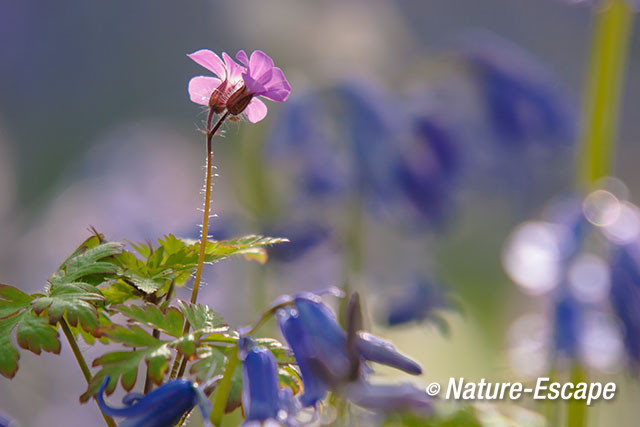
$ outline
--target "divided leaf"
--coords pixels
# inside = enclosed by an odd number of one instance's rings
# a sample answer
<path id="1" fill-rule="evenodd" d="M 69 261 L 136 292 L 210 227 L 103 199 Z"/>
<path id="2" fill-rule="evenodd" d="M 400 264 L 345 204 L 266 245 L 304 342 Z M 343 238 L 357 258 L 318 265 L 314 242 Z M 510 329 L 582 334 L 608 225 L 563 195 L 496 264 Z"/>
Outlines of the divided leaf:
<path id="1" fill-rule="evenodd" d="M 8 317 L 18 312 L 19 311 L 28 307 L 33 297 L 12 286 L 8 285 L 0 284 L 0 319 Z"/>
<path id="2" fill-rule="evenodd" d="M 118 266 L 113 263 L 113 257 L 121 253 L 123 249 L 123 245 L 118 242 L 97 243 L 98 236 L 92 236 L 83 243 L 59 268 L 57 272 L 50 277 L 49 282 L 53 284 L 70 283 L 80 281 L 89 282 L 93 284 L 99 284 L 104 280 L 105 276 L 117 274 L 120 270 Z"/>
<path id="3" fill-rule="evenodd" d="M 129 318 L 142 324 L 159 330 L 173 337 L 181 337 L 184 324 L 184 318 L 182 313 L 176 307 L 169 307 L 165 314 L 155 304 L 147 304 L 140 306 L 133 305 L 129 306 L 121 305 L 113 306 L 112 309 L 120 312 Z"/>
<path id="4" fill-rule="evenodd" d="M 138 258 L 133 252 L 125 251 L 116 256 L 123 269 L 120 285 L 110 285 L 107 292 L 113 299 L 108 298 L 108 303 L 122 303 L 141 294 L 148 295 L 162 296 L 166 293 L 172 283 L 177 286 L 183 286 L 192 276 L 196 269 L 200 253 L 200 241 L 177 238 L 173 235 L 169 234 L 158 240 L 158 246 L 154 248 L 151 244 L 137 243 L 129 243 L 143 259 Z M 288 241 L 284 239 L 251 235 L 244 237 L 220 241 L 208 241 L 205 250 L 205 263 L 212 263 L 233 256 L 243 256 L 248 259 L 264 263 L 267 259 L 266 247 L 275 244 Z"/>
<path id="5" fill-rule="evenodd" d="M 19 353 L 12 343 L 10 337 L 13 330 L 16 329 L 16 339 L 19 346 L 36 354 L 40 354 L 42 350 L 58 354 L 61 346 L 58 338 L 59 336 L 56 328 L 50 325 L 43 319 L 37 316 L 30 310 L 24 310 L 16 315 L 0 320 L 0 374 L 8 378 L 13 378 L 18 369 Z"/>
<path id="6" fill-rule="evenodd" d="M 118 351 L 107 353 L 94 361 L 93 366 L 103 367 L 92 379 L 86 391 L 81 397 L 81 401 L 86 401 L 97 391 L 106 376 L 112 377 L 106 391 L 110 394 L 115 388 L 119 379 L 125 390 L 131 390 L 135 385 L 140 362 L 144 361 L 147 365 L 150 378 L 157 384 L 161 384 L 169 367 L 169 362 L 177 352 L 190 360 L 197 358 L 197 353 L 204 342 L 205 337 L 212 335 L 229 335 L 228 328 L 223 324 L 219 315 L 207 307 L 182 303 L 181 307 L 182 311 L 175 307 L 170 307 L 164 312 L 154 304 L 148 303 L 141 306 L 116 305 L 111 308 L 128 318 L 128 324 L 124 326 L 113 324 L 102 326 L 97 330 L 101 335 L 132 349 L 134 351 Z M 156 337 L 142 327 L 156 329 L 173 338 L 168 340 Z M 192 327 L 192 331 L 183 336 L 184 320 L 186 316 Z M 237 337 L 230 338 L 232 343 L 237 341 Z"/>
<path id="7" fill-rule="evenodd" d="M 205 305 L 188 303 L 184 301 L 179 301 L 178 303 L 182 312 L 183 312 L 193 330 L 210 329 L 220 328 L 225 325 L 223 318 L 219 314 L 212 310 L 209 306 Z"/>
<path id="8" fill-rule="evenodd" d="M 39 315 L 46 309 L 50 324 L 54 325 L 57 324 L 65 314 L 70 325 L 75 326 L 81 325 L 83 329 L 89 332 L 95 331 L 98 326 L 98 312 L 95 306 L 104 302 L 104 298 L 100 292 L 95 286 L 79 282 L 74 283 L 67 283 L 53 284 L 45 290 L 45 295 L 36 297 L 32 302 L 33 310 Z"/>
<path id="9" fill-rule="evenodd" d="M 220 241 L 208 241 L 205 251 L 205 261 L 212 262 L 232 256 L 240 255 L 250 260 L 254 260 L 264 264 L 267 260 L 267 253 L 265 247 L 280 243 L 288 242 L 289 240 L 285 238 L 280 238 L 266 237 L 258 235 L 249 235 L 243 237 Z M 199 250 L 199 244 L 196 245 Z"/>
<path id="10" fill-rule="evenodd" d="M 87 400 L 98 390 L 106 375 L 112 377 L 106 392 L 111 393 L 115 388 L 119 378 L 124 389 L 130 390 L 135 386 L 139 364 L 144 360 L 147 364 L 149 376 L 154 383 L 161 384 L 169 367 L 169 362 L 174 356 L 173 348 L 189 359 L 193 357 L 203 334 L 196 332 L 191 333 L 173 340 L 162 340 L 153 336 L 136 324 L 125 327 L 114 324 L 100 328 L 100 332 L 114 341 L 135 349 L 134 351 L 117 351 L 104 354 L 93 362 L 94 367 L 101 366 L 102 368 L 92 379 L 86 391 L 79 399 L 83 402 Z"/>

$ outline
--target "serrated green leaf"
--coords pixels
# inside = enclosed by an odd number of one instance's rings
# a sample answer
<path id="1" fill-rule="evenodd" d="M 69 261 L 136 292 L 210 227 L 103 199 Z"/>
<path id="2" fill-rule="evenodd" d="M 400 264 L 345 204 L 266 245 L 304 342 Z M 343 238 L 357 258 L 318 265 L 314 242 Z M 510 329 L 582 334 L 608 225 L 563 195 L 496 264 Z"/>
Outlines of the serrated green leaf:
<path id="1" fill-rule="evenodd" d="M 17 323 L 16 332 L 16 336 L 19 346 L 36 354 L 40 354 L 42 350 L 58 354 L 61 347 L 59 339 L 59 335 L 56 328 L 53 328 L 39 317 L 34 314 L 30 311 L 25 311 L 22 315 L 22 319 Z"/>
<path id="2" fill-rule="evenodd" d="M 0 284 L 0 319 L 8 317 L 29 306 L 30 303 L 33 297 L 12 286 L 8 285 Z"/>
<path id="3" fill-rule="evenodd" d="M 97 288 L 85 283 L 77 282 L 75 283 L 66 283 L 54 284 L 45 290 L 45 294 L 35 298 L 32 302 L 32 306 L 34 311 L 39 314 L 46 310 L 51 324 L 57 324 L 65 314 L 70 325 L 75 326 L 81 325 L 86 331 L 90 332 L 94 331 L 98 326 L 98 312 L 95 306 L 104 302 L 104 298 Z"/>
<path id="4" fill-rule="evenodd" d="M 112 309 L 118 311 L 126 316 L 130 319 L 134 320 L 142 324 L 161 331 L 171 336 L 176 337 L 182 336 L 182 332 L 184 325 L 184 318 L 181 311 L 174 307 L 167 308 L 166 312 L 161 311 L 155 304 L 146 304 L 142 306 L 133 305 L 129 306 L 119 305 L 113 306 Z M 197 330 L 202 328 L 193 328 Z"/>
<path id="5" fill-rule="evenodd" d="M 100 333 L 107 336 L 112 340 L 121 343 L 126 346 L 133 347 L 150 347 L 162 345 L 162 342 L 137 325 L 129 325 L 129 327 L 125 327 L 117 324 L 114 324 L 99 328 Z"/>
<path id="6" fill-rule="evenodd" d="M 121 253 L 123 249 L 123 244 L 116 242 L 110 242 L 102 243 L 98 237 L 92 235 L 92 238 L 88 239 L 63 263 L 55 274 L 50 277 L 49 282 L 53 284 L 71 283 L 82 279 L 86 282 L 89 277 L 94 276 L 98 278 L 97 282 L 101 282 L 103 277 L 107 275 L 114 275 L 119 272 L 119 267 L 112 262 L 109 262 L 113 257 Z"/>
<path id="7" fill-rule="evenodd" d="M 168 369 L 168 363 L 174 356 L 173 348 L 189 359 L 193 359 L 204 338 L 212 330 L 206 329 L 197 330 L 182 336 L 183 318 L 181 312 L 174 307 L 168 309 L 166 316 L 156 307 L 151 304 L 143 306 L 119 306 L 113 307 L 129 318 L 131 323 L 125 326 L 113 324 L 98 328 L 98 332 L 111 340 L 136 349 L 132 352 L 125 352 L 119 351 L 107 353 L 94 361 L 93 366 L 103 366 L 90 383 L 85 393 L 81 396 L 81 400 L 85 400 L 91 397 L 99 387 L 102 380 L 107 376 L 122 378 L 121 382 L 124 387 L 130 390 L 135 384 L 138 364 L 143 360 L 147 363 L 150 378 L 157 384 L 161 383 Z M 143 329 L 140 324 L 157 329 L 169 334 L 175 334 L 176 338 L 172 340 L 163 340 L 155 337 Z M 109 386 L 115 387 L 115 382 Z"/>
<path id="8" fill-rule="evenodd" d="M 19 352 L 17 350 L 11 343 L 10 334 L 16 324 L 20 320 L 19 315 L 8 319 L 0 320 L 0 374 L 8 378 L 13 378 L 18 369 Z"/>
<path id="9" fill-rule="evenodd" d="M 114 351 L 106 354 L 94 360 L 92 366 L 96 367 L 101 365 L 102 369 L 93 376 L 86 390 L 80 397 L 80 402 L 86 402 L 96 393 L 107 376 L 111 377 L 108 385 L 106 389 L 107 394 L 111 394 L 115 389 L 119 379 L 123 388 L 128 391 L 132 390 L 135 385 L 137 377 L 139 365 L 146 355 L 146 351 Z"/>
<path id="10" fill-rule="evenodd" d="M 18 345 L 39 355 L 43 351 L 55 353 L 60 353 L 60 347 L 59 336 L 56 329 L 50 325 L 43 319 L 37 316 L 31 310 L 26 310 L 13 316 L 0 320 L 0 374 L 8 378 L 12 378 L 18 370 L 19 353 L 10 340 L 11 333 L 15 328 Z"/>
<path id="11" fill-rule="evenodd" d="M 133 286 L 121 280 L 116 280 L 101 286 L 100 285 L 99 289 L 105 299 L 105 304 L 110 305 L 121 304 L 132 299 L 139 299 L 143 294 Z"/>
<path id="12" fill-rule="evenodd" d="M 232 256 L 242 255 L 248 259 L 257 261 L 263 264 L 267 261 L 267 255 L 265 247 L 280 243 L 288 242 L 288 239 L 267 237 L 256 235 L 249 235 L 243 237 L 220 241 L 208 241 L 205 253 L 205 261 L 212 262 Z M 199 246 L 199 243 L 195 246 Z"/>
<path id="13" fill-rule="evenodd" d="M 205 305 L 188 303 L 184 301 L 179 301 L 178 303 L 182 312 L 185 316 L 191 327 L 194 330 L 219 328 L 226 325 L 223 318 L 209 307 Z"/>

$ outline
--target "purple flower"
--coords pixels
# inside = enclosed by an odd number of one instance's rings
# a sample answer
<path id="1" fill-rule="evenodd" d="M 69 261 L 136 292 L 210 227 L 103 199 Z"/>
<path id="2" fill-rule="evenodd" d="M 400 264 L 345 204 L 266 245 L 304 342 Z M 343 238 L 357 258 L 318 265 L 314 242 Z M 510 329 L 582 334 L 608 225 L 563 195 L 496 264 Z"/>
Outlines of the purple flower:
<path id="1" fill-rule="evenodd" d="M 225 109 L 232 115 L 246 114 L 248 120 L 253 123 L 261 121 L 267 115 L 267 106 L 257 97 L 259 96 L 279 102 L 283 102 L 288 98 L 291 88 L 281 69 L 274 66 L 273 60 L 262 51 L 254 51 L 249 60 L 243 50 L 238 52 L 237 57 L 245 66 L 239 65 L 226 53 L 222 54 L 223 59 L 210 50 L 202 49 L 188 55 L 194 61 L 214 73 L 218 77 L 198 76 L 191 79 L 188 86 L 189 98 L 195 103 L 207 106 L 217 113 L 222 113 Z"/>
<path id="2" fill-rule="evenodd" d="M 358 381 L 347 386 L 346 393 L 350 400 L 357 405 L 371 410 L 383 412 L 391 412 L 410 411 L 419 415 L 427 416 L 431 414 L 433 409 L 432 403 L 433 399 L 427 394 L 425 390 L 409 383 L 401 384 L 379 384 L 373 385 L 363 381 Z"/>
<path id="3" fill-rule="evenodd" d="M 301 399 L 302 406 L 312 406 L 324 398 L 328 390 L 340 390 L 344 385 L 357 381 L 363 381 L 370 370 L 363 362 L 370 361 L 397 368 L 411 374 L 418 375 L 422 373 L 421 367 L 414 361 L 399 353 L 393 345 L 374 336 L 359 330 L 359 304 L 357 298 L 351 298 L 347 331 L 343 330 L 338 323 L 335 314 L 323 303 L 318 295 L 311 293 L 302 293 L 288 298 L 281 298 L 281 301 L 290 301 L 291 305 L 283 308 L 278 312 L 278 319 L 281 331 L 292 350 L 301 372 L 305 391 Z"/>
<path id="4" fill-rule="evenodd" d="M 255 345 L 254 341 L 248 336 L 241 336 L 239 344 L 239 352 L 242 363 L 243 382 L 242 401 L 245 414 L 245 423 L 253 421 L 264 422 L 268 420 L 278 420 L 282 422 L 295 416 L 296 404 L 291 391 L 287 389 L 279 390 L 279 380 L 277 363 L 272 353 L 265 347 Z"/>
<path id="5" fill-rule="evenodd" d="M 446 322 L 435 312 L 444 309 L 448 309 L 452 308 L 451 302 L 442 289 L 423 279 L 417 279 L 411 285 L 404 288 L 402 293 L 395 298 L 390 299 L 385 308 L 384 321 L 388 326 L 393 326 L 415 322 L 432 321 L 446 329 Z"/>
<path id="6" fill-rule="evenodd" d="M 623 327 L 624 341 L 626 351 L 630 362 L 636 370 L 640 365 L 640 246 L 635 243 L 627 245 L 613 245 L 611 252 L 611 282 L 610 297 L 613 308 Z"/>
<path id="7" fill-rule="evenodd" d="M 534 57 L 513 43 L 490 33 L 476 32 L 471 34 L 466 44 L 467 50 L 466 56 L 477 75 L 486 104 L 490 120 L 497 135 L 505 145 L 513 147 L 524 146 L 531 142 L 546 141 L 571 141 L 574 135 L 576 124 L 574 114 L 556 77 L 541 63 Z"/>
<path id="8" fill-rule="evenodd" d="M 394 172 L 398 187 L 408 204 L 403 206 L 402 210 L 415 213 L 416 220 L 410 222 L 416 225 L 440 224 L 444 222 L 453 203 L 454 184 L 460 172 L 460 154 L 456 146 L 457 142 L 451 130 L 434 116 L 423 115 L 414 119 L 413 128 L 413 134 L 410 143 L 399 147 L 399 152 L 394 167 Z"/>
<path id="9" fill-rule="evenodd" d="M 582 323 L 582 309 L 578 301 L 566 292 L 558 297 L 555 303 L 554 312 L 554 345 L 555 351 L 572 359 L 577 359 L 579 355 L 580 338 L 581 332 L 584 329 Z"/>
<path id="10" fill-rule="evenodd" d="M 111 377 L 106 377 L 99 390 L 96 397 L 101 410 L 106 416 L 126 418 L 122 426 L 139 427 L 169 427 L 174 425 L 189 411 L 197 404 L 200 409 L 205 425 L 209 425 L 210 403 L 200 388 L 190 381 L 181 378 L 169 381 L 145 395 L 134 393 L 124 397 L 123 402 L 126 406 L 122 408 L 113 408 L 104 401 L 104 393 Z"/>

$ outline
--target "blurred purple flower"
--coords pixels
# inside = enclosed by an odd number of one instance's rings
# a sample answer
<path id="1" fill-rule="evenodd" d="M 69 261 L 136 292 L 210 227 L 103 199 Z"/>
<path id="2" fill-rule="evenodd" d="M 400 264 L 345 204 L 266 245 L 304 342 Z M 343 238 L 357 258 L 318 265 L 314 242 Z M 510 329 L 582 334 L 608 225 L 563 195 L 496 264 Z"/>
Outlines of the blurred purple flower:
<path id="1" fill-rule="evenodd" d="M 347 143 L 349 148 L 350 160 L 355 173 L 352 184 L 356 191 L 366 200 L 374 204 L 382 202 L 394 191 L 391 166 L 397 154 L 394 148 L 394 143 L 400 132 L 399 130 L 404 118 L 400 103 L 383 91 L 379 85 L 357 81 L 345 81 L 336 87 L 333 92 L 338 104 L 338 118 L 348 139 Z"/>
<path id="2" fill-rule="evenodd" d="M 425 389 L 419 388 L 412 384 L 379 384 L 373 385 L 364 381 L 360 381 L 347 385 L 347 394 L 351 401 L 357 405 L 368 409 L 387 413 L 391 412 L 410 411 L 426 417 L 433 413 L 433 399 L 426 393 Z"/>
<path id="3" fill-rule="evenodd" d="M 410 143 L 398 146 L 399 152 L 395 166 L 395 178 L 399 189 L 408 202 L 408 206 L 403 206 L 402 210 L 406 212 L 413 212 L 410 224 L 421 227 L 437 224 L 442 224 L 445 220 L 453 203 L 453 196 L 456 180 L 459 174 L 460 162 L 460 154 L 456 145 L 455 138 L 450 130 L 436 118 L 422 115 L 413 119 L 412 134 L 408 138 Z"/>
<path id="4" fill-rule="evenodd" d="M 493 127 L 500 139 L 506 146 L 513 147 L 523 146 L 531 142 L 558 141 L 565 143 L 572 142 L 576 126 L 575 115 L 557 79 L 542 63 L 513 43 L 492 34 L 483 32 L 475 32 L 467 38 L 465 56 L 476 72 Z"/>
<path id="5" fill-rule="evenodd" d="M 263 234 L 271 236 L 286 236 L 289 242 L 268 248 L 269 259 L 284 262 L 292 262 L 297 260 L 328 239 L 330 233 L 328 229 L 321 225 L 317 224 L 311 223 L 288 223 L 279 227 L 268 227 Z"/>
<path id="6" fill-rule="evenodd" d="M 579 357 L 580 345 L 580 338 L 583 330 L 582 319 L 582 308 L 579 302 L 574 299 L 570 294 L 564 292 L 557 298 L 554 308 L 554 346 L 555 352 L 574 360 Z"/>
<path id="7" fill-rule="evenodd" d="M 195 406 L 199 407 L 205 425 L 209 425 L 210 403 L 203 391 L 193 383 L 183 378 L 172 380 L 144 395 L 135 393 L 124 397 L 123 402 L 126 406 L 122 408 L 113 408 L 104 401 L 104 393 L 110 378 L 106 377 L 96 396 L 100 408 L 105 415 L 112 417 L 124 418 L 127 420 L 120 426 L 141 427 L 169 427 L 175 425 L 182 417 Z"/>
<path id="8" fill-rule="evenodd" d="M 307 206 L 311 201 L 320 199 L 338 204 L 344 202 L 347 196 L 359 201 L 363 207 L 380 219 L 414 229 L 422 229 L 442 222 L 453 204 L 453 193 L 460 170 L 461 158 L 455 133 L 440 117 L 424 108 L 410 108 L 419 103 L 395 98 L 383 90 L 380 85 L 364 81 L 348 80 L 326 90 L 312 92 L 296 98 L 285 107 L 265 146 L 265 154 L 269 161 L 277 163 L 294 176 L 286 181 L 294 183 L 292 202 Z"/>
<path id="9" fill-rule="evenodd" d="M 265 155 L 268 161 L 279 164 L 279 169 L 284 167 L 292 169 L 297 190 L 303 196 L 309 195 L 313 198 L 326 197 L 335 197 L 349 188 L 351 169 L 349 159 L 334 133 L 332 118 L 323 100 L 323 94 L 319 92 L 310 92 L 292 98 L 282 110 L 268 137 L 265 147 Z"/>
<path id="10" fill-rule="evenodd" d="M 635 369 L 640 368 L 640 248 L 637 243 L 626 245 L 613 245 L 610 252 L 611 278 L 610 298 L 613 308 L 623 327 L 623 338 L 626 351 L 630 362 Z"/>
<path id="11" fill-rule="evenodd" d="M 16 425 L 11 419 L 6 417 L 2 414 L 0 412 L 0 427 L 16 427 Z"/>
<path id="12" fill-rule="evenodd" d="M 417 279 L 409 286 L 403 287 L 402 293 L 395 298 L 391 298 L 385 305 L 384 310 L 384 322 L 390 326 L 394 326 L 414 322 L 426 322 L 430 321 L 435 322 L 437 326 L 445 327 L 446 323 L 441 318 L 437 311 L 451 309 L 452 303 L 446 295 L 444 290 L 423 279 Z"/>

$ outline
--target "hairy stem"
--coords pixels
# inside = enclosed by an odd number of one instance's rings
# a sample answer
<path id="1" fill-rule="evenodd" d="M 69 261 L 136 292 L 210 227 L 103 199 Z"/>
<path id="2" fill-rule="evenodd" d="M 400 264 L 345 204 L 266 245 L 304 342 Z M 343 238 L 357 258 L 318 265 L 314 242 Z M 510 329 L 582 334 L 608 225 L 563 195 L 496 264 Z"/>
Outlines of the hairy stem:
<path id="1" fill-rule="evenodd" d="M 215 426 L 219 426 L 225 410 L 234 375 L 239 362 L 238 355 L 238 351 L 237 347 L 233 347 L 229 356 L 226 368 L 222 378 L 219 383 L 215 391 L 212 412 L 210 419 L 211 423 Z"/>
<path id="2" fill-rule="evenodd" d="M 212 163 L 213 159 L 212 140 L 222 125 L 229 115 L 229 112 L 225 112 L 218 120 L 215 125 L 211 128 L 214 111 L 210 109 L 207 120 L 206 141 L 206 165 L 205 188 L 205 194 L 203 210 L 203 216 L 199 256 L 194 280 L 191 298 L 191 303 L 196 304 L 206 252 L 206 246 L 208 234 L 208 229 L 210 213 L 212 178 Z M 187 359 L 177 355 L 171 370 L 170 378 L 175 378 L 183 375 L 186 367 Z M 183 335 L 189 332 L 190 326 L 186 319 L 183 331 Z"/>
<path id="3" fill-rule="evenodd" d="M 219 129 L 229 115 L 228 111 L 221 117 L 212 129 L 211 125 L 213 114 L 211 110 L 207 121 L 206 144 L 206 167 L 205 190 L 205 195 L 203 211 L 203 216 L 200 246 L 200 250 L 197 267 L 194 280 L 191 298 L 191 303 L 195 304 L 197 300 L 198 292 L 201 279 L 205 256 L 208 233 L 208 229 L 210 213 L 212 178 L 212 163 L 213 159 L 212 140 Z M 186 328 L 188 331 L 188 323 Z"/>
<path id="4" fill-rule="evenodd" d="M 630 38 L 634 15 L 631 7 L 626 0 L 603 0 L 595 17 L 595 26 L 591 44 L 591 55 L 586 86 L 583 125 L 580 148 L 581 149 L 578 174 L 578 184 L 584 189 L 589 190 L 600 178 L 610 175 L 615 149 L 621 90 L 624 79 Z"/>
<path id="5" fill-rule="evenodd" d="M 89 384 L 92 378 L 92 376 L 88 366 L 79 348 L 76 340 L 69 326 L 64 318 L 61 318 L 60 325 L 62 330 L 68 341 L 74 355 L 82 372 L 87 384 Z M 108 427 L 116 427 L 116 423 L 112 418 L 107 416 L 100 410 L 103 417 Z"/>

